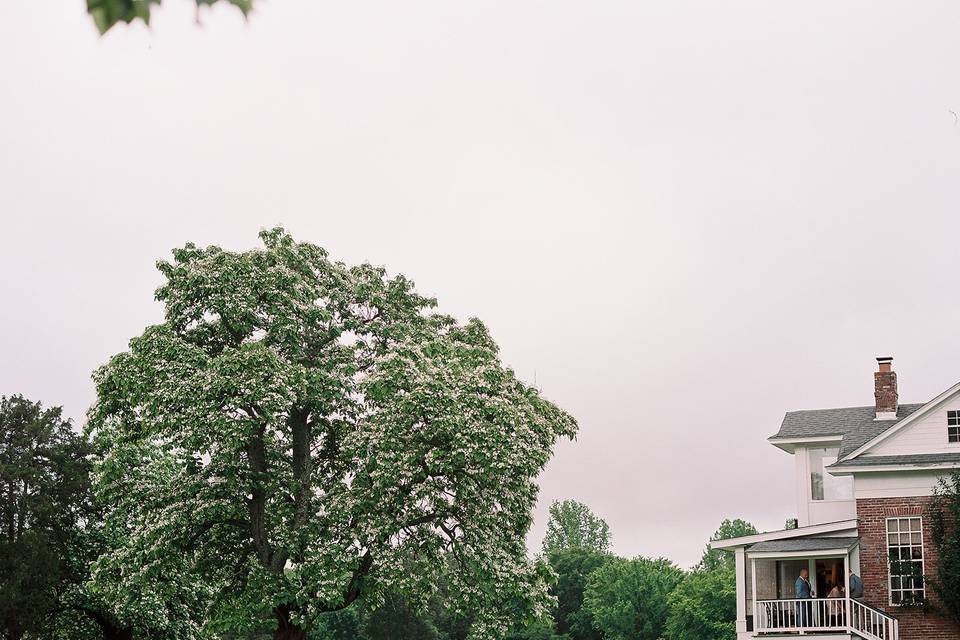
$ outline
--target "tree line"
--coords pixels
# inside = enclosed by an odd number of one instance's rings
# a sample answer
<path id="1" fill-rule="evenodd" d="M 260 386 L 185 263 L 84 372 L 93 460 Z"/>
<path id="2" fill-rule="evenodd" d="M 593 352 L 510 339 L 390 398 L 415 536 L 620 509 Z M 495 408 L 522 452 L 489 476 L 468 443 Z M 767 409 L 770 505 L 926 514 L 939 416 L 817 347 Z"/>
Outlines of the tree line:
<path id="1" fill-rule="evenodd" d="M 665 560 L 619 560 L 605 552 L 609 528 L 580 505 L 557 505 L 548 533 L 548 550 L 532 558 L 524 545 L 538 491 L 536 482 L 558 439 L 575 436 L 577 421 L 504 366 L 488 329 L 476 318 L 463 322 L 435 311 L 436 300 L 418 293 L 412 280 L 367 263 L 350 265 L 332 259 L 324 249 L 277 228 L 260 232 L 261 247 L 241 252 L 187 244 L 156 264 L 164 279 L 154 296 L 164 307 L 163 321 L 147 328 L 93 374 L 97 397 L 80 432 L 59 411 L 18 396 L 4 397 L 0 416 L 3 538 L 0 550 L 0 620 L 5 638 L 209 639 L 264 638 L 298 640 L 345 632 L 364 637 L 428 637 L 430 627 L 450 637 L 502 639 L 512 634 L 546 633 L 553 610 L 564 610 L 559 633 L 579 618 L 612 637 L 625 633 L 624 606 L 644 602 L 635 619 L 656 633 L 666 604 L 662 599 L 682 584 L 683 573 Z M 584 604 L 555 604 L 571 579 Z M 597 556 L 565 558 L 560 550 L 574 554 L 588 548 Z"/>
<path id="2" fill-rule="evenodd" d="M 610 552 L 610 531 L 607 523 L 578 501 L 568 500 L 552 504 L 540 559 L 551 571 L 550 593 L 554 602 L 547 617 L 518 623 L 506 637 L 510 640 L 727 640 L 735 636 L 735 597 L 734 558 L 732 552 L 707 549 L 693 570 L 685 571 L 665 558 L 622 558 Z M 342 613 L 327 620 L 315 636 L 316 640 L 396 640 L 422 638 L 429 640 L 462 640 L 466 637 L 464 620 L 445 608 L 440 598 L 423 610 L 415 610 L 399 599 L 391 600 L 386 606 L 361 616 L 358 612 Z M 710 540 L 754 534 L 758 532 L 748 521 L 725 519 Z"/>
<path id="3" fill-rule="evenodd" d="M 0 543 L 0 616 L 4 639 L 52 638 L 59 640 L 131 640 L 135 637 L 257 637 L 257 633 L 204 634 L 199 623 L 190 629 L 191 607 L 199 614 L 211 593 L 192 594 L 178 586 L 173 576 L 155 578 L 170 583 L 171 601 L 158 603 L 160 611 L 141 610 L 142 622 L 130 624 L 94 579 L 100 560 L 115 543 L 104 526 L 105 513 L 93 492 L 94 459 L 91 441 L 63 418 L 61 408 L 46 408 L 21 396 L 0 397 L 0 478 L 3 500 L 0 504 L 4 534 Z M 569 500 L 552 504 L 541 554 L 533 562 L 545 577 L 551 602 L 546 615 L 536 617 L 517 607 L 505 636 L 513 640 L 719 639 L 731 637 L 735 617 L 733 559 L 726 551 L 707 550 L 693 571 L 684 571 L 664 558 L 622 558 L 610 553 L 610 531 L 606 522 L 581 503 Z M 425 601 L 415 601 L 399 590 L 385 589 L 374 601 L 319 615 L 308 632 L 309 640 L 467 640 L 474 621 L 472 610 L 456 606 L 449 592 L 455 585 L 441 581 Z M 756 532 L 747 522 L 727 520 L 713 538 L 737 536 Z M 181 617 L 181 628 L 171 627 L 163 618 Z"/>
<path id="4" fill-rule="evenodd" d="M 538 490 L 536 482 L 558 439 L 574 437 L 577 421 L 504 366 L 488 329 L 478 320 L 461 321 L 435 311 L 436 300 L 418 293 L 412 280 L 368 263 L 348 265 L 279 228 L 260 232 L 261 247 L 241 252 L 187 244 L 157 264 L 164 281 L 154 294 L 165 310 L 162 322 L 148 327 L 93 374 L 97 395 L 79 435 L 59 415 L 20 398 L 8 399 L 11 416 L 3 456 L 26 456 L 5 486 L 8 567 L 19 568 L 23 553 L 37 553 L 37 562 L 59 562 L 64 582 L 53 581 L 54 573 L 26 570 L 7 583 L 14 600 L 28 594 L 35 600 L 6 609 L 8 636 L 22 638 L 34 620 L 47 621 L 53 611 L 115 638 L 262 638 L 303 640 L 330 614 L 361 606 L 372 610 L 396 595 L 420 609 L 445 585 L 445 606 L 470 613 L 470 634 L 477 638 L 501 638 L 516 619 L 543 616 L 550 602 L 545 569 L 528 556 L 524 542 Z M 90 488 L 82 502 L 72 500 L 69 477 Z M 26 432 L 49 444 L 22 442 Z"/>

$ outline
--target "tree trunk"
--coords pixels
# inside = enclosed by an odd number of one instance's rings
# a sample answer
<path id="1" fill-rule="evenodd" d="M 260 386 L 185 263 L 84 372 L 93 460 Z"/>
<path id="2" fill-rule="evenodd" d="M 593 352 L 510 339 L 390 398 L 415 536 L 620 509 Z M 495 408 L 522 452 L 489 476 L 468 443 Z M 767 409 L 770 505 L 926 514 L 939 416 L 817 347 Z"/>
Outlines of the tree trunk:
<path id="1" fill-rule="evenodd" d="M 273 632 L 273 640 L 306 640 L 307 636 L 306 631 L 298 627 L 292 626 L 284 628 L 279 628 Z"/>
<path id="2" fill-rule="evenodd" d="M 116 624 L 113 619 L 104 614 L 100 611 L 93 608 L 83 607 L 79 609 L 85 613 L 100 627 L 104 640 L 133 640 L 133 627 L 123 628 Z"/>
<path id="3" fill-rule="evenodd" d="M 122 629 L 114 627 L 108 630 L 104 628 L 104 640 L 133 640 L 133 632 L 132 628 Z"/>
<path id="4" fill-rule="evenodd" d="M 281 605 L 274 611 L 278 622 L 278 627 L 273 633 L 273 640 L 306 640 L 307 636 L 306 631 L 290 621 L 291 608 L 286 605 Z"/>
<path id="5" fill-rule="evenodd" d="M 8 618 L 0 621 L 0 637 L 10 640 L 20 640 L 26 633 L 25 627 L 15 618 Z"/>

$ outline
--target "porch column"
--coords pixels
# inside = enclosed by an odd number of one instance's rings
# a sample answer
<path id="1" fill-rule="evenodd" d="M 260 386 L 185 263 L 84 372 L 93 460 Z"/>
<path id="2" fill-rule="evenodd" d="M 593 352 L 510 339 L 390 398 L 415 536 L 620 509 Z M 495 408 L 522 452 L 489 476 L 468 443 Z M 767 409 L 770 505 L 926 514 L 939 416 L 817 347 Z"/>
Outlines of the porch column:
<path id="1" fill-rule="evenodd" d="M 845 585 L 844 589 L 845 601 L 845 625 L 848 629 L 852 626 L 851 611 L 850 575 L 851 569 L 852 571 L 851 556 L 851 552 L 848 548 L 844 569 L 845 574 L 844 579 Z"/>
<path id="2" fill-rule="evenodd" d="M 736 630 L 738 634 L 747 632 L 746 590 L 745 585 L 746 576 L 745 557 L 745 547 L 736 547 L 735 552 L 736 590 L 736 605 L 737 609 L 736 626 Z"/>
<path id="3" fill-rule="evenodd" d="M 757 588 L 756 565 L 756 558 L 751 557 L 752 588 L 752 591 L 754 611 L 755 613 L 757 610 Z M 758 629 L 757 628 L 757 621 L 755 616 L 754 621 L 754 630 Z"/>

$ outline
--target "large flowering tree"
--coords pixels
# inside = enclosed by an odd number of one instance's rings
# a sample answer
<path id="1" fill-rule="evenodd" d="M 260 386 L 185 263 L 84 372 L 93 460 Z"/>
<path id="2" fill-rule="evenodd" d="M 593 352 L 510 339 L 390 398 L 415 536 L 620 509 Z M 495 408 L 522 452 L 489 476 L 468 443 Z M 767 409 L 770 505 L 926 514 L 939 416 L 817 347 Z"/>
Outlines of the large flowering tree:
<path id="1" fill-rule="evenodd" d="M 535 481 L 558 437 L 574 435 L 576 422 L 502 365 L 487 329 L 476 319 L 463 324 L 430 311 L 435 301 L 416 294 L 411 281 L 367 264 L 352 267 L 330 260 L 322 248 L 293 240 L 282 228 L 260 233 L 265 248 L 241 253 L 186 245 L 158 267 L 167 280 L 156 293 L 166 310 L 165 322 L 148 328 L 95 374 L 98 397 L 87 423 L 99 455 L 95 476 L 98 497 L 108 506 L 107 527 L 123 542 L 96 562 L 94 586 L 123 616 L 179 635 L 272 633 L 274 639 L 302 639 L 319 614 L 344 608 L 360 598 L 372 604 L 387 590 L 414 598 L 427 596 L 443 573 L 461 607 L 475 613 L 475 635 L 498 635 L 518 612 L 539 613 L 546 604 L 542 572 L 527 559 L 524 542 L 537 492 Z"/>

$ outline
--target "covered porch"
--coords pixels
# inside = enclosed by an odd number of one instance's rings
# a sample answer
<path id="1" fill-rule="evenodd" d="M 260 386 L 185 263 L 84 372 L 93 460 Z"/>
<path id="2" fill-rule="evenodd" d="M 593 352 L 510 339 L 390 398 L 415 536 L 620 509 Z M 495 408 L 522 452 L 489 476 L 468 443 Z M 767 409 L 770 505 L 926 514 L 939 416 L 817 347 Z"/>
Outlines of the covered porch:
<path id="1" fill-rule="evenodd" d="M 849 575 L 847 568 L 858 564 L 859 539 L 854 537 L 824 537 L 801 539 L 764 541 L 747 547 L 744 551 L 749 573 L 748 614 L 752 620 L 750 626 L 755 634 L 796 633 L 849 633 L 850 624 Z M 795 585 L 803 569 L 807 571 L 813 598 L 799 600 Z"/>
<path id="2" fill-rule="evenodd" d="M 856 519 L 714 541 L 710 544 L 712 548 L 728 550 L 734 554 L 736 571 L 737 640 L 805 635 L 815 636 L 820 640 L 832 640 L 846 638 L 864 638 L 868 640 L 898 640 L 899 628 L 895 618 L 851 597 L 849 572 L 860 575 L 860 548 Z M 802 569 L 807 569 L 814 598 L 797 599 L 795 585 Z"/>
<path id="3" fill-rule="evenodd" d="M 823 639 L 844 638 L 864 638 L 868 640 L 899 640 L 899 631 L 896 619 L 851 597 L 850 584 L 850 570 L 859 575 L 859 539 L 855 537 L 812 537 L 780 540 L 766 540 L 736 549 L 739 600 L 741 583 L 743 587 L 743 606 L 738 602 L 738 638 L 757 638 L 790 635 L 814 635 Z M 797 598 L 796 581 L 804 568 L 808 573 L 808 579 L 814 595 L 810 598 Z"/>

